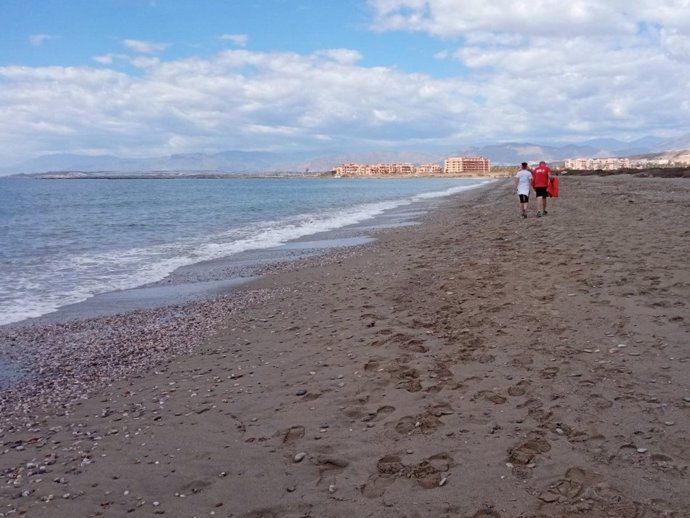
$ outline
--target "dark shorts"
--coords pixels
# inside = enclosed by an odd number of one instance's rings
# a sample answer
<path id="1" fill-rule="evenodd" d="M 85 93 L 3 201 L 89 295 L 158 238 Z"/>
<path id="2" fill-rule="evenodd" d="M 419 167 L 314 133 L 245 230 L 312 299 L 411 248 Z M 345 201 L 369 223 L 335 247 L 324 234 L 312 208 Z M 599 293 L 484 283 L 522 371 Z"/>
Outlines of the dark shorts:
<path id="1" fill-rule="evenodd" d="M 537 197 L 542 197 L 546 198 L 548 196 L 547 187 L 536 187 L 534 188 L 536 196 Z"/>
<path id="2" fill-rule="evenodd" d="M 519 194 L 519 199 L 521 203 L 527 203 L 529 199 L 529 195 Z"/>

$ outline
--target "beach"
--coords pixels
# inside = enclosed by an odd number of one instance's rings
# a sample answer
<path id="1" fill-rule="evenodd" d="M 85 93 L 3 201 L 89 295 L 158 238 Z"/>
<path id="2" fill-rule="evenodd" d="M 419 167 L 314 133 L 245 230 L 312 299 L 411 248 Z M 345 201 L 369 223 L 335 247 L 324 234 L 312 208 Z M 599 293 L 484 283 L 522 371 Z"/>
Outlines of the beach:
<path id="1" fill-rule="evenodd" d="M 382 230 L 373 243 L 267 273 L 231 295 L 206 302 L 42 327 L 2 331 L 5 342 L 34 346 L 34 361 L 45 366 L 41 383 L 2 397 L 0 515 L 59 518 L 101 516 L 248 517 L 690 517 L 690 262 L 690 183 L 685 178 L 575 177 L 561 177 L 561 197 L 549 201 L 548 215 L 538 219 L 533 198 L 528 219 L 521 219 L 511 178 L 451 197 L 416 225 Z"/>

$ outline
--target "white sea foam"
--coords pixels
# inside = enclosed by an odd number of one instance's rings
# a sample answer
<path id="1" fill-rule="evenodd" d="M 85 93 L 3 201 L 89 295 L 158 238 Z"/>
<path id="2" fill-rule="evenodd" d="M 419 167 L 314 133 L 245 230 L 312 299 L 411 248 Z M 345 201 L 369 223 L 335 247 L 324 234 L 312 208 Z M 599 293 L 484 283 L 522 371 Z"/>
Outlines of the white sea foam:
<path id="1" fill-rule="evenodd" d="M 473 189 L 494 181 L 495 180 L 484 180 L 477 184 L 472 185 L 468 186 L 463 186 L 453 187 L 443 191 L 437 191 L 417 194 L 413 198 L 415 201 L 429 199 L 444 197 L 462 192 Z"/>
<path id="2" fill-rule="evenodd" d="M 97 294 L 136 287 L 163 279 L 177 268 L 191 264 L 230 256 L 244 251 L 276 247 L 295 239 L 360 223 L 375 217 L 389 210 L 423 200 L 442 197 L 476 187 L 463 185 L 441 191 L 419 194 L 395 200 L 363 204 L 347 208 L 296 215 L 277 221 L 258 221 L 212 234 L 189 238 L 152 246 L 74 254 L 67 253 L 47 260 L 38 268 L 33 268 L 17 275 L 10 286 L 0 285 L 0 325 L 40 316 L 53 312 L 63 306 L 84 301 Z"/>
<path id="3" fill-rule="evenodd" d="M 84 301 L 96 294 L 132 288 L 163 279 L 177 268 L 194 263 L 225 257 L 249 250 L 277 247 L 291 240 L 361 222 L 409 201 L 402 200 L 395 202 L 385 202 L 363 205 L 352 209 L 320 214 L 316 213 L 299 215 L 279 222 L 261 222 L 213 235 L 144 248 L 135 248 L 104 253 L 93 253 L 65 256 L 53 261 L 47 261 L 39 271 L 26 272 L 27 277 L 15 279 L 13 293 L 3 293 L 7 288 L 0 289 L 0 325 L 40 316 L 53 312 L 63 306 Z"/>

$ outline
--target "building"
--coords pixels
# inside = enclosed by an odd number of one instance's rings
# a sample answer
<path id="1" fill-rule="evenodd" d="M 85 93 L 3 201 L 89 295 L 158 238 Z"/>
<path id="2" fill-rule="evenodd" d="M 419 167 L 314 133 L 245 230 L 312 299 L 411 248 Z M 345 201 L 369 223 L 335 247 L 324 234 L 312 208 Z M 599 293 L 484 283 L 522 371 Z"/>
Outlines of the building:
<path id="1" fill-rule="evenodd" d="M 443 169 L 441 165 L 435 164 L 426 164 L 422 165 L 416 167 L 416 174 L 421 175 L 439 175 L 443 173 Z"/>
<path id="2" fill-rule="evenodd" d="M 425 164 L 417 166 L 409 163 L 389 163 L 367 164 L 345 163 L 334 168 L 335 177 L 352 176 L 370 176 L 374 177 L 391 176 L 431 176 L 435 175 L 480 176 L 491 176 L 491 164 L 489 160 L 483 157 L 453 157 L 445 160 L 444 166 L 437 164 Z"/>
<path id="3" fill-rule="evenodd" d="M 334 169 L 336 177 L 347 176 L 374 176 L 378 177 L 385 176 L 407 176 L 437 174 L 441 174 L 442 170 L 440 165 L 430 164 L 419 166 L 407 163 L 391 163 L 363 164 L 347 163 L 338 166 Z"/>
<path id="4" fill-rule="evenodd" d="M 483 157 L 464 157 L 451 157 L 445 160 L 443 171 L 445 174 L 456 175 L 468 175 L 473 176 L 482 175 L 490 172 L 491 168 L 491 164 L 489 160 Z"/>
<path id="5" fill-rule="evenodd" d="M 582 158 L 565 160 L 564 165 L 566 169 L 579 170 L 595 170 L 599 169 L 604 170 L 614 170 L 626 168 L 630 168 L 632 164 L 629 158 L 617 158 L 609 157 L 607 158 Z"/>

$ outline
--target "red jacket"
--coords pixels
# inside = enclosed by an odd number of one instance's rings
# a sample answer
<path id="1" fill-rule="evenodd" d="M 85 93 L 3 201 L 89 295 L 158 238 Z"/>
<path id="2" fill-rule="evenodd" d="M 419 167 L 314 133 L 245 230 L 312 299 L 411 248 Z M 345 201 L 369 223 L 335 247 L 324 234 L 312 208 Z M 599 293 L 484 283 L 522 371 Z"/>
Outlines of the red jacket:
<path id="1" fill-rule="evenodd" d="M 532 170 L 533 182 L 533 188 L 548 187 L 551 170 L 547 165 L 541 165 Z"/>

